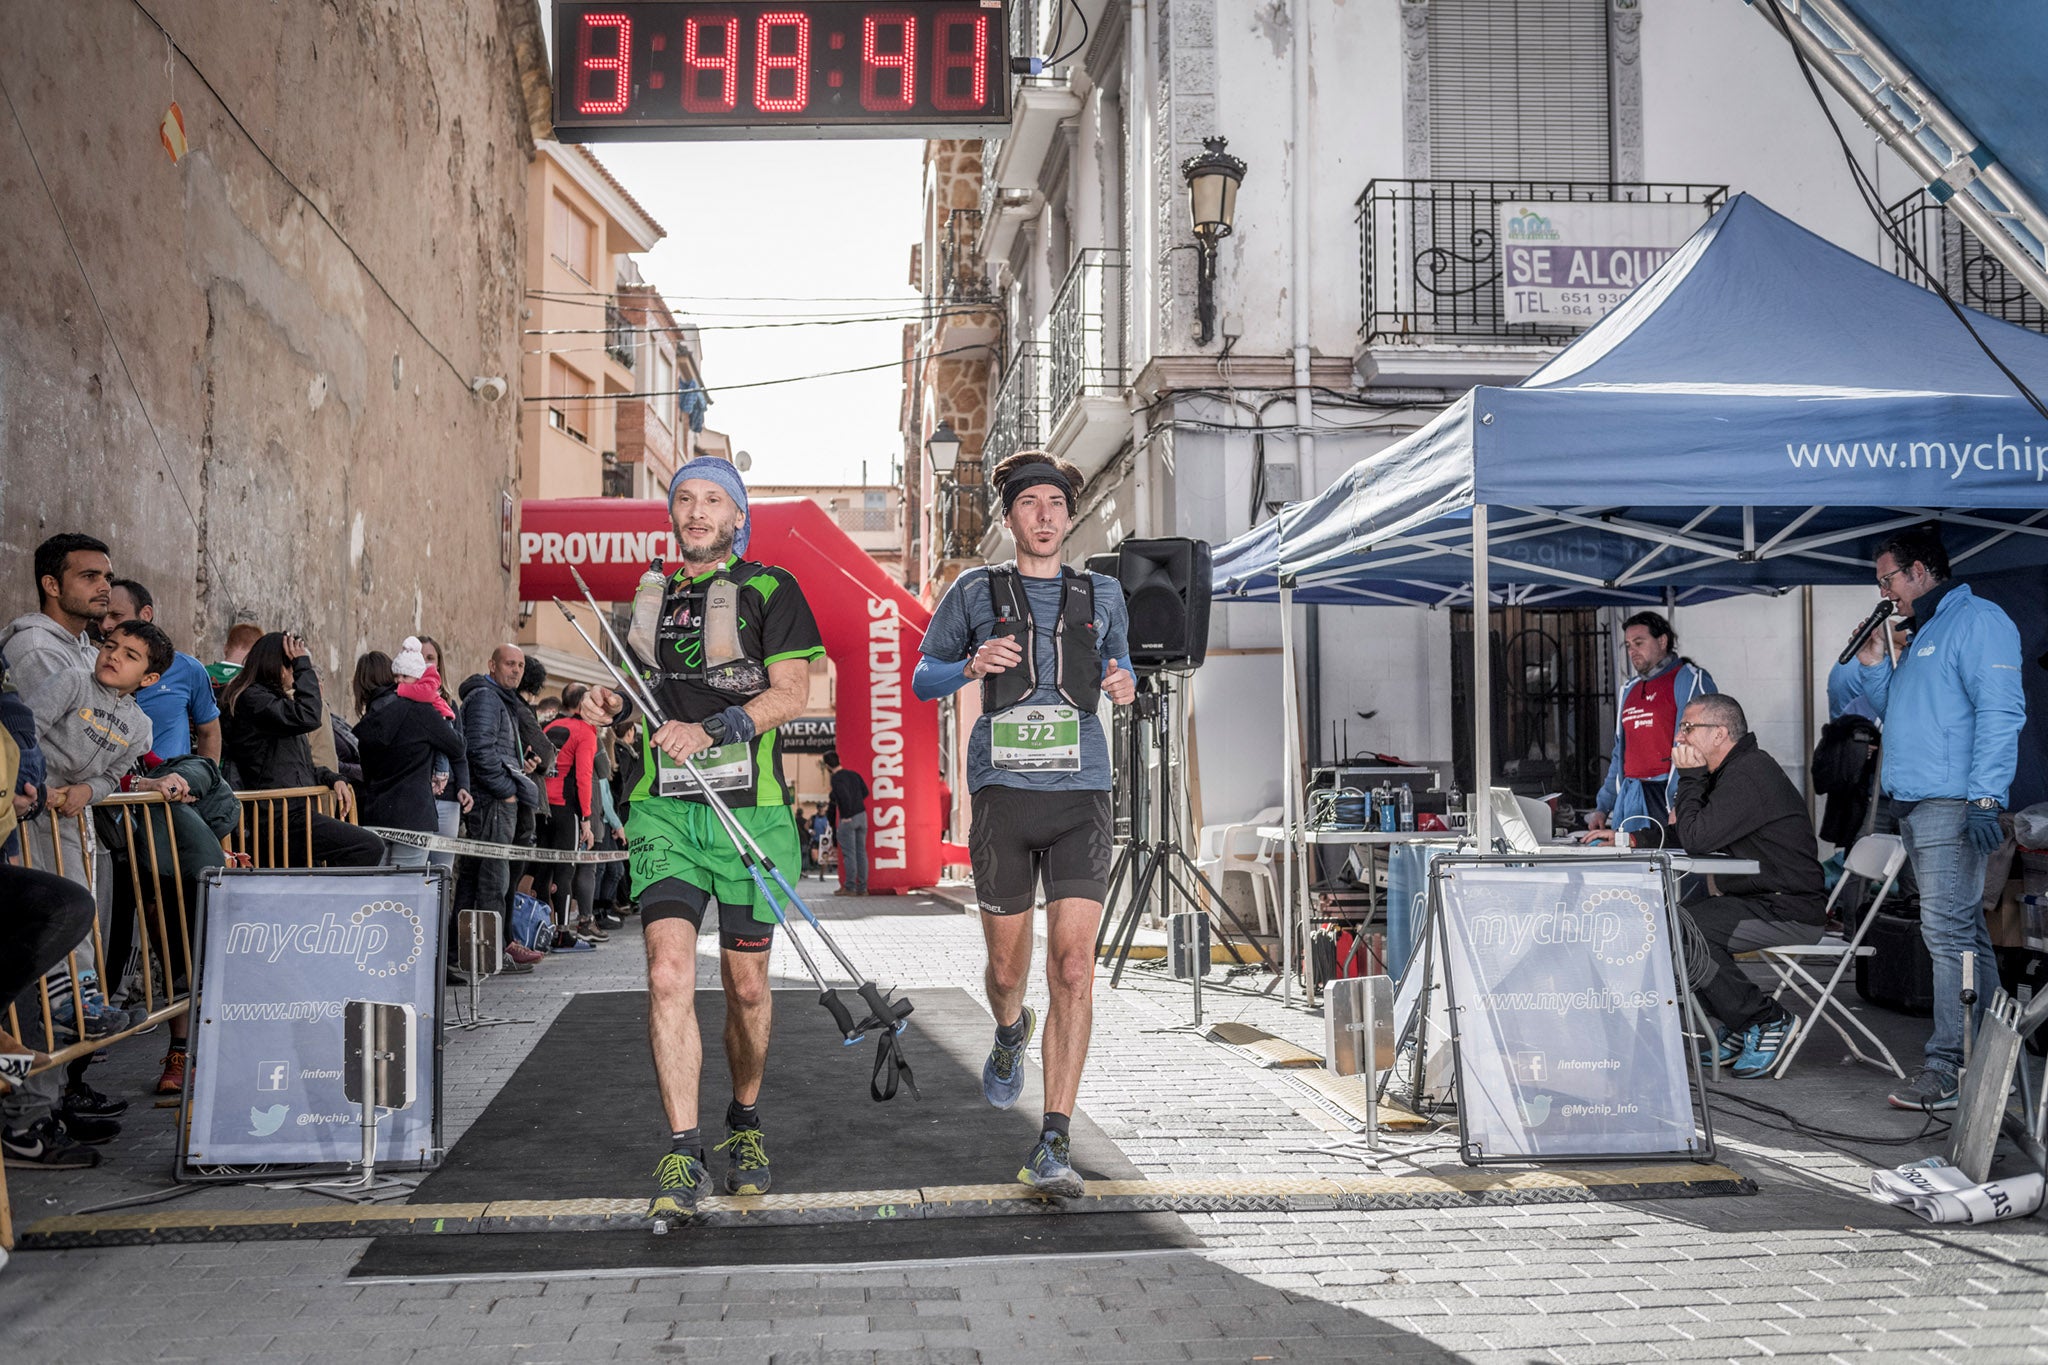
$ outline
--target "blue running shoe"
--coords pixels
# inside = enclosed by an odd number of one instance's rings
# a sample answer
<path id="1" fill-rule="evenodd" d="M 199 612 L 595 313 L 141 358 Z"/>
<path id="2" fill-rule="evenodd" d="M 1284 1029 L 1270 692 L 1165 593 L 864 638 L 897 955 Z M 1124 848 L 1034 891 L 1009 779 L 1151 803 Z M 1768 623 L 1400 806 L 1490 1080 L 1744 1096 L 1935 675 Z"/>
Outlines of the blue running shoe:
<path id="1" fill-rule="evenodd" d="M 756 1196 L 769 1194 L 772 1178 L 771 1166 L 764 1147 L 762 1130 L 757 1127 L 732 1129 L 728 1138 L 713 1150 L 727 1152 L 727 1167 L 724 1177 L 724 1187 L 727 1194 Z"/>
<path id="2" fill-rule="evenodd" d="M 1767 1023 L 1750 1025 L 1743 1035 L 1741 1052 L 1732 1065 L 1732 1074 L 1739 1079 L 1759 1078 L 1767 1075 L 1776 1065 L 1782 1048 L 1789 1039 L 1796 1021 L 1791 1015 L 1781 1014 L 1778 1018 Z"/>
<path id="3" fill-rule="evenodd" d="M 1910 1083 L 1904 1084 L 1889 1093 L 1886 1101 L 1894 1108 L 1934 1113 L 1956 1110 L 1959 1102 L 1959 1078 L 1956 1073 L 1924 1066 Z"/>
<path id="4" fill-rule="evenodd" d="M 1040 1194 L 1057 1198 L 1079 1198 L 1085 1193 L 1082 1179 L 1069 1163 L 1070 1141 L 1068 1136 L 1048 1131 L 1044 1133 L 1017 1175 L 1018 1181 L 1031 1187 Z"/>
<path id="5" fill-rule="evenodd" d="M 1024 1037 L 1014 1046 L 1005 1045 L 998 1037 L 985 1061 L 982 1077 L 984 1096 L 991 1105 L 999 1109 L 1006 1109 L 1015 1104 L 1023 1089 L 1025 1052 L 1035 1031 L 1036 1012 L 1026 1005 L 1023 1012 Z"/>
<path id="6" fill-rule="evenodd" d="M 652 1219 L 687 1219 L 695 1210 L 709 1173 L 700 1157 L 693 1153 L 670 1152 L 662 1157 L 657 1167 L 656 1178 L 657 1189 L 650 1202 L 648 1217 Z"/>
<path id="7" fill-rule="evenodd" d="M 1716 1025 L 1716 1034 L 1712 1043 L 1700 1046 L 1699 1051 L 1700 1063 L 1704 1066 L 1712 1066 L 1717 1062 L 1723 1066 L 1729 1066 L 1742 1054 L 1744 1046 L 1744 1036 L 1724 1026 Z"/>

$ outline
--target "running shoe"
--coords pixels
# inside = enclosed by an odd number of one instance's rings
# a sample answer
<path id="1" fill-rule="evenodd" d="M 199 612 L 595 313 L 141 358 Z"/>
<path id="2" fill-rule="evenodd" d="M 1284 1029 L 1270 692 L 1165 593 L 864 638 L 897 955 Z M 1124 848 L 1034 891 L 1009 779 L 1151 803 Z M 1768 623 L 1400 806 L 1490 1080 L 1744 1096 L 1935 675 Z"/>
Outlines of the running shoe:
<path id="1" fill-rule="evenodd" d="M 546 954 L 529 948 L 515 940 L 506 945 L 505 954 L 509 961 L 522 967 L 529 968 L 545 960 Z"/>
<path id="2" fill-rule="evenodd" d="M 1886 1101 L 1894 1108 L 1932 1113 L 1955 1110 L 1958 1106 L 1960 1082 L 1957 1074 L 1932 1067 L 1923 1067 L 1910 1083 L 1891 1090 Z"/>
<path id="3" fill-rule="evenodd" d="M 762 1129 L 756 1128 L 739 1128 L 732 1130 L 727 1140 L 717 1145 L 714 1150 L 727 1152 L 727 1166 L 724 1177 L 724 1188 L 729 1195 L 764 1195 L 769 1192 L 772 1176 L 770 1164 L 764 1149 Z"/>
<path id="4" fill-rule="evenodd" d="M 96 1146 L 109 1142 L 120 1134 L 122 1126 L 116 1119 L 75 1113 L 61 1109 L 54 1118 L 59 1130 L 73 1142 Z"/>
<path id="5" fill-rule="evenodd" d="M 101 1154 L 67 1135 L 54 1117 L 46 1116 L 21 1131 L 8 1130 L 0 1135 L 0 1150 L 4 1150 L 4 1163 L 8 1168 L 21 1167 L 51 1170 L 89 1169 L 100 1165 Z"/>
<path id="6" fill-rule="evenodd" d="M 1742 1051 L 1731 1067 L 1732 1075 L 1740 1079 L 1751 1079 L 1766 1076 L 1775 1068 L 1784 1045 L 1789 1039 L 1796 1021 L 1790 1014 L 1782 1014 L 1777 1018 L 1766 1023 L 1750 1025 L 1744 1032 Z"/>
<path id="7" fill-rule="evenodd" d="M 598 927 L 594 919 L 586 918 L 579 921 L 575 931 L 580 936 L 597 943 L 609 942 L 610 935 Z"/>
<path id="8" fill-rule="evenodd" d="M 62 1094 L 61 1107 L 66 1114 L 107 1118 L 116 1117 L 129 1109 L 129 1101 L 112 1097 L 98 1091 L 80 1079 L 66 1086 Z"/>
<path id="9" fill-rule="evenodd" d="M 703 1188 L 708 1172 L 702 1159 L 694 1153 L 669 1152 L 660 1159 L 655 1175 L 657 1189 L 651 1200 L 648 1214 L 650 1218 L 687 1218 L 694 1212 Z"/>
<path id="10" fill-rule="evenodd" d="M 1698 1051 L 1700 1063 L 1704 1066 L 1713 1066 L 1716 1062 L 1725 1067 L 1734 1062 L 1743 1052 L 1744 1035 L 1717 1024 L 1715 1038 L 1711 1044 L 1702 1045 Z"/>
<path id="11" fill-rule="evenodd" d="M 1069 1136 L 1048 1131 L 1043 1135 L 1018 1173 L 1017 1180 L 1046 1196 L 1060 1198 L 1080 1198 L 1084 1192 L 1082 1179 L 1069 1163 L 1070 1141 Z"/>
<path id="12" fill-rule="evenodd" d="M 1024 1037 L 1014 1046 L 1005 1045 L 998 1036 L 985 1061 L 982 1077 L 984 1096 L 991 1105 L 999 1109 L 1006 1109 L 1013 1106 L 1023 1091 L 1025 1051 L 1035 1031 L 1036 1012 L 1027 1005 L 1023 1011 Z"/>

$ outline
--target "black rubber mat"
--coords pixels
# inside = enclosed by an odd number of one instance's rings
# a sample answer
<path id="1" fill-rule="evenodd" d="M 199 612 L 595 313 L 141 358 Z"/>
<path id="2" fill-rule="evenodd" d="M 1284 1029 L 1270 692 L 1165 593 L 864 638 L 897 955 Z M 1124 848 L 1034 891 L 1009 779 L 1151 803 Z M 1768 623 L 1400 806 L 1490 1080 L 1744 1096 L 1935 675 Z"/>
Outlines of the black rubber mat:
<path id="1" fill-rule="evenodd" d="M 923 1096 L 876 1104 L 868 1095 L 873 1043 L 846 1049 L 811 991 L 777 991 L 774 1031 L 760 1106 L 778 1194 L 1009 1182 L 1034 1141 L 1042 1102 L 1035 1059 L 1025 1093 L 1012 1110 L 996 1111 L 982 1099 L 979 1076 L 992 1031 L 987 1011 L 962 990 L 925 988 L 908 993 L 917 1006 L 903 1044 Z M 646 1039 L 646 995 L 635 993 L 578 994 L 415 1196 L 413 1203 L 623 1197 L 651 1193 L 651 1172 L 668 1145 Z M 1198 1247 L 1201 1243 L 1175 1214 L 1093 1214 L 736 1228 L 680 1228 L 665 1237 L 629 1232 L 380 1237 L 372 1242 L 352 1274 L 394 1276 L 657 1267 L 743 1266 Z M 706 1045 L 702 1085 L 707 1146 L 721 1139 L 730 1081 L 722 1046 L 724 996 L 716 990 L 699 992 L 696 1009 Z M 1130 1180 L 1140 1173 L 1083 1113 L 1072 1122 L 1074 1162 L 1085 1178 Z M 712 1154 L 714 1178 L 723 1172 L 723 1157 Z"/>

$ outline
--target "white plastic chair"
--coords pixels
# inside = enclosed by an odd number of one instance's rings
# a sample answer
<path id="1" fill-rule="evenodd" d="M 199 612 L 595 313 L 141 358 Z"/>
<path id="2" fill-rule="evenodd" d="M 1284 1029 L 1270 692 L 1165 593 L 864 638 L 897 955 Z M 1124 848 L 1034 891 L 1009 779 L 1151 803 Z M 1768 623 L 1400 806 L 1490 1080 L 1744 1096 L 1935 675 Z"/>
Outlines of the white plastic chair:
<path id="1" fill-rule="evenodd" d="M 1851 876 L 1881 882 L 1878 896 L 1851 937 L 1832 935 L 1815 944 L 1769 947 L 1758 950 L 1758 956 L 1773 968 L 1780 980 L 1772 998 L 1780 1000 L 1788 988 L 1812 1011 L 1795 1029 L 1772 1076 L 1782 1078 L 1815 1025 L 1825 1019 L 1858 1060 L 1874 1066 L 1886 1066 L 1902 1080 L 1906 1073 L 1885 1045 L 1834 995 L 1854 959 L 1873 955 L 1875 950 L 1862 942 L 1908 858 L 1902 839 L 1896 835 L 1868 834 L 1858 840 L 1847 856 L 1844 875 L 1838 880 L 1827 906 L 1831 915 Z M 1809 971 L 1806 964 L 1833 959 L 1837 963 L 1824 984 Z M 1848 1024 L 1875 1048 L 1880 1057 L 1869 1056 L 1859 1046 L 1843 1023 Z"/>
<path id="2" fill-rule="evenodd" d="M 1197 868 L 1221 891 L 1225 874 L 1237 871 L 1251 880 L 1260 933 L 1272 933 L 1279 898 L 1277 878 L 1273 869 L 1273 854 L 1268 844 L 1257 833 L 1259 826 L 1275 824 L 1282 814 L 1276 807 L 1260 812 L 1246 823 L 1204 826 L 1198 847 Z"/>

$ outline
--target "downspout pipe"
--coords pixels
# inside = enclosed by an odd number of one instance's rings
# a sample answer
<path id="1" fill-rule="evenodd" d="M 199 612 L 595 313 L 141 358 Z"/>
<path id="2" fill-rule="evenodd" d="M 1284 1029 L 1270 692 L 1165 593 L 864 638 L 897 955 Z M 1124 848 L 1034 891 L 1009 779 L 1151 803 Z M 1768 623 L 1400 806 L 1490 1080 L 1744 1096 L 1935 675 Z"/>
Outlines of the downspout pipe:
<path id="1" fill-rule="evenodd" d="M 1131 232 L 1128 262 L 1130 274 L 1128 327 L 1131 351 L 1125 370 L 1134 380 L 1153 356 L 1154 285 L 1149 177 L 1151 158 L 1151 122 L 1156 110 L 1152 94 L 1150 26 L 1148 0 L 1129 0 L 1127 35 L 1129 82 L 1124 101 L 1129 138 L 1126 194 Z M 1151 480 L 1145 477 L 1150 416 L 1135 394 L 1130 397 L 1134 528 L 1139 537 L 1151 535 Z"/>
<path id="2" fill-rule="evenodd" d="M 1290 302 L 1296 440 L 1297 488 L 1303 496 L 1312 496 L 1315 448 L 1311 356 L 1311 233 L 1309 0 L 1292 0 L 1292 105 L 1290 199 L 1292 238 L 1292 282 Z M 1321 635 L 1318 609 L 1312 606 L 1308 610 L 1306 677 L 1309 726 L 1307 734 L 1311 754 L 1320 738 L 1322 715 Z"/>

